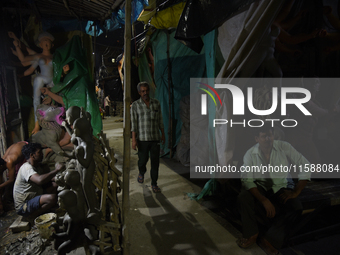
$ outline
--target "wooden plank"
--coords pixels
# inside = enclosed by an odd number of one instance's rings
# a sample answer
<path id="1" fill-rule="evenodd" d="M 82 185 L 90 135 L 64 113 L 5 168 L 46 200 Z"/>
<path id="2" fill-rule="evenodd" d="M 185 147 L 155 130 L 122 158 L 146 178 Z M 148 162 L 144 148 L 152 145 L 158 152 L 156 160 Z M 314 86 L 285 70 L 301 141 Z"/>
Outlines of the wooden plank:
<path id="1" fill-rule="evenodd" d="M 31 223 L 22 221 L 23 216 L 19 216 L 12 224 L 9 228 L 11 229 L 13 233 L 16 233 L 24 231 L 29 231 L 30 229 L 30 224 Z"/>
<path id="2" fill-rule="evenodd" d="M 118 228 L 118 230 L 121 226 L 122 225 L 115 223 L 111 222 L 107 222 L 103 225 L 106 227 L 111 228 Z"/>
<path id="3" fill-rule="evenodd" d="M 104 219 L 106 215 L 106 196 L 108 192 L 107 184 L 108 174 L 108 169 L 106 166 L 104 169 L 103 179 L 101 195 L 101 208 L 100 208 L 102 212 L 103 216 Z"/>

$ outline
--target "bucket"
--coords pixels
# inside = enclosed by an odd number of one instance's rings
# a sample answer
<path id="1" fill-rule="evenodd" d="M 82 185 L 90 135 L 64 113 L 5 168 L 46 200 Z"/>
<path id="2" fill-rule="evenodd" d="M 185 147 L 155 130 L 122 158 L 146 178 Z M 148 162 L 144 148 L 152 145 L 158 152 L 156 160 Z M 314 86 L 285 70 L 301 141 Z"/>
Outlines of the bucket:
<path id="1" fill-rule="evenodd" d="M 47 239 L 52 235 L 53 230 L 54 229 L 50 227 L 52 223 L 55 223 L 56 221 L 56 214 L 54 213 L 49 213 L 38 216 L 34 221 L 35 225 L 36 225 L 40 235 L 42 238 Z"/>

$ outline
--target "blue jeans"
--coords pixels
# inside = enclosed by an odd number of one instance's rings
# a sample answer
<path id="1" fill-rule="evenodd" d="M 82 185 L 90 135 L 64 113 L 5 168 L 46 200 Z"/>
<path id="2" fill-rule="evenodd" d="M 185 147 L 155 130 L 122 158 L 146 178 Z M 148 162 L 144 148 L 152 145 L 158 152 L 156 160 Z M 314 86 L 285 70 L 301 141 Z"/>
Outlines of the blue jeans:
<path id="1" fill-rule="evenodd" d="M 40 208 L 40 199 L 41 195 L 39 195 L 25 202 L 23 205 L 17 213 L 18 214 L 24 216 L 28 216 L 32 213 L 36 211 Z"/>

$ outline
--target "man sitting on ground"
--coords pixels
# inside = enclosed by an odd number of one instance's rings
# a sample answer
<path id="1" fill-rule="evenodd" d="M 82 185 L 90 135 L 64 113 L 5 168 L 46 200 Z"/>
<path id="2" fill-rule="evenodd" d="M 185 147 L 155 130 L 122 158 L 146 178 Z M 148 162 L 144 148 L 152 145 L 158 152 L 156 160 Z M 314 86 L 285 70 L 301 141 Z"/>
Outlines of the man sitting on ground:
<path id="1" fill-rule="evenodd" d="M 15 179 L 15 177 L 17 172 L 21 166 L 25 161 L 25 159 L 21 151 L 23 147 L 23 146 L 27 144 L 27 142 L 23 141 L 21 141 L 10 146 L 6 151 L 4 155 L 0 160 L 0 216 L 4 214 L 4 205 L 6 201 L 2 199 L 2 195 L 3 195 L 5 191 L 7 192 L 5 189 L 11 188 L 10 195 L 11 197 L 12 195 L 13 186 Z M 3 174 L 6 169 L 8 169 L 8 178 L 7 180 L 3 180 Z"/>
<path id="2" fill-rule="evenodd" d="M 18 214 L 33 219 L 42 214 L 47 212 L 52 208 L 57 205 L 57 185 L 53 182 L 51 182 L 54 176 L 60 171 L 64 170 L 64 165 L 58 165 L 55 170 L 46 173 L 41 164 L 43 158 L 43 154 L 41 149 L 41 145 L 36 143 L 31 143 L 23 146 L 22 153 L 27 161 L 27 162 L 20 167 L 13 189 L 15 208 Z"/>
<path id="3" fill-rule="evenodd" d="M 278 249 L 282 246 L 285 239 L 294 222 L 301 214 L 302 210 L 302 206 L 300 202 L 297 198 L 310 179 L 311 174 L 306 169 L 298 174 L 298 182 L 294 189 L 287 189 L 287 182 L 288 172 L 281 171 L 261 172 L 246 172 L 242 173 L 242 182 L 244 189 L 238 197 L 238 202 L 243 228 L 243 237 L 236 242 L 241 248 L 246 248 L 256 242 L 259 232 L 257 221 L 256 213 L 260 214 L 265 222 L 270 224 L 268 231 L 259 239 L 259 244 L 267 254 L 278 254 Z M 243 168 L 247 167 L 252 169 L 257 166 L 260 171 L 265 168 L 285 166 L 289 168 L 290 165 L 303 166 L 310 163 L 288 143 L 283 141 L 274 141 L 273 127 L 265 125 L 256 129 L 257 132 L 255 136 L 256 144 L 245 153 Z"/>

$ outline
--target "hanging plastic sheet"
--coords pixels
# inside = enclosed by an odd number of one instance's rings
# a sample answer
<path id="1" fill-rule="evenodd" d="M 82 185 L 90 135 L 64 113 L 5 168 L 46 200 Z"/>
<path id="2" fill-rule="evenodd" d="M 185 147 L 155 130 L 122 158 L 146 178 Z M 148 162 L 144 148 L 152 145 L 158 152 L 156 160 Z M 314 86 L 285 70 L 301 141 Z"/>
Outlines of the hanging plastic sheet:
<path id="1" fill-rule="evenodd" d="M 146 25 L 150 19 L 156 14 L 157 10 L 157 0 L 149 0 L 148 3 L 149 5 L 145 8 L 143 9 L 143 13 L 139 16 L 137 20 L 145 23 Z"/>
<path id="2" fill-rule="evenodd" d="M 103 31 L 103 30 L 112 31 L 121 28 L 125 23 L 125 5 L 124 8 L 120 9 L 119 10 L 112 13 L 110 19 L 105 20 L 103 27 L 97 25 L 96 32 L 96 36 L 102 35 Z M 143 10 L 144 6 L 148 6 L 148 0 L 134 0 L 131 2 L 132 8 L 132 23 L 136 21 Z M 94 36 L 93 21 L 88 21 L 87 24 L 86 29 L 86 33 L 91 34 L 89 35 Z"/>
<path id="3" fill-rule="evenodd" d="M 182 2 L 163 10 L 156 13 L 151 20 L 151 26 L 152 24 L 155 28 L 160 29 L 176 28 L 178 24 L 180 17 L 185 6 L 185 2 Z"/>
<path id="4" fill-rule="evenodd" d="M 96 37 L 102 34 L 103 32 L 103 30 L 98 26 L 100 25 L 94 24 L 96 23 L 92 21 L 88 21 L 85 29 L 86 33 L 92 36 L 96 36 Z"/>
<path id="5" fill-rule="evenodd" d="M 132 23 L 136 21 L 143 10 L 144 8 L 144 6 L 148 6 L 148 0 L 134 0 L 131 2 L 132 14 Z M 120 9 L 116 12 L 112 13 L 112 17 L 117 20 L 120 24 L 125 24 L 125 5 L 124 8 Z"/>
<path id="6" fill-rule="evenodd" d="M 203 77 L 205 70 L 204 50 L 199 55 L 176 40 L 174 38 L 175 30 L 170 35 L 170 59 L 172 67 L 171 78 L 172 76 L 173 92 L 173 102 L 174 106 L 173 119 L 173 133 L 175 137 L 173 147 L 178 143 L 181 133 L 182 122 L 180 118 L 180 109 L 179 105 L 182 97 L 190 94 L 190 77 Z M 167 47 L 167 30 L 158 30 L 153 35 L 150 41 L 152 45 L 152 49 L 154 54 L 154 62 L 155 66 L 154 77 L 156 88 L 155 98 L 160 101 L 164 124 L 165 134 L 168 135 L 169 129 L 169 103 L 168 80 L 168 70 Z M 167 136 L 166 143 L 162 148 L 165 154 L 169 152 L 168 143 L 168 138 Z"/>
<path id="7" fill-rule="evenodd" d="M 120 23 L 118 21 L 116 17 L 112 16 L 111 19 L 105 20 L 104 25 L 104 29 L 108 31 L 113 31 L 122 27 Z"/>
<path id="8" fill-rule="evenodd" d="M 149 63 L 146 54 L 146 49 L 142 54 L 139 59 L 138 71 L 139 77 L 141 81 L 147 81 L 150 86 L 150 97 L 154 97 L 155 95 L 156 86 L 155 86 L 151 72 L 149 67 Z"/>
<path id="9" fill-rule="evenodd" d="M 241 71 L 253 72 L 256 68 L 251 68 L 248 64 L 250 59 L 257 55 L 259 52 L 258 46 L 270 27 L 282 4 L 282 1 L 262 0 L 252 4 L 246 12 L 242 14 L 236 15 L 219 28 L 219 36 L 218 40 L 222 53 L 226 60 L 217 77 L 216 83 L 220 82 L 220 78 L 227 78 L 228 80 L 223 82 L 231 83 L 233 78 L 239 76 Z M 224 128 L 216 128 L 215 134 L 216 138 L 216 143 L 218 158 L 219 165 L 228 165 L 233 159 L 235 155 L 236 141 L 235 139 L 238 135 L 235 129 L 227 126 Z M 227 102 L 223 106 L 216 109 L 216 119 L 228 119 L 232 114 L 231 110 L 232 106 L 231 94 L 224 91 L 219 94 L 223 102 Z M 235 85 L 242 89 L 246 86 L 247 78 Z"/>
<path id="10" fill-rule="evenodd" d="M 91 114 L 91 123 L 93 130 L 93 134 L 96 135 L 102 130 L 102 122 L 99 110 L 98 102 L 96 96 L 94 83 L 90 80 L 90 74 L 85 51 L 81 45 L 81 41 L 79 36 L 74 36 L 69 42 L 55 51 L 53 59 L 53 66 L 54 74 L 53 81 L 55 85 L 51 90 L 53 93 L 57 93 L 62 96 L 65 107 L 67 109 L 72 106 L 82 107 Z M 63 68 L 67 63 L 71 70 L 65 75 L 63 75 Z"/>
<path id="11" fill-rule="evenodd" d="M 256 0 L 233 0 L 227 1 L 223 0 L 205 1 L 200 1 L 188 0 L 184 9 L 180 20 L 178 24 L 176 33 L 175 38 L 183 40 L 191 38 L 196 38 L 207 33 L 221 25 L 223 22 L 233 15 L 250 5 L 250 4 Z"/>

